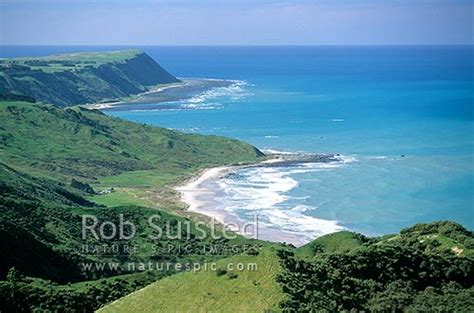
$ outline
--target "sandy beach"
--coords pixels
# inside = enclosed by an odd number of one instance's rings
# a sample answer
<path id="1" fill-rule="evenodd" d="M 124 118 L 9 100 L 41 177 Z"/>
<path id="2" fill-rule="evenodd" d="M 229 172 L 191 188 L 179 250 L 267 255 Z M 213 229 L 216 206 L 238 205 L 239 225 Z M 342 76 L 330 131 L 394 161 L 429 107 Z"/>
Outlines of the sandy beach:
<path id="1" fill-rule="evenodd" d="M 181 193 L 181 200 L 187 204 L 189 211 L 206 215 L 215 218 L 215 220 L 221 223 L 225 223 L 226 219 L 224 212 L 218 212 L 215 209 L 212 213 L 208 206 L 208 202 L 199 198 L 206 195 L 213 196 L 213 191 L 206 188 L 203 185 L 206 181 L 211 180 L 218 179 L 233 169 L 229 166 L 222 166 L 220 167 L 215 167 L 204 170 L 200 175 L 197 175 L 183 185 L 176 187 L 175 190 Z"/>
<path id="2" fill-rule="evenodd" d="M 229 228 L 245 236 L 250 237 L 242 231 L 246 222 L 241 219 L 236 215 L 226 211 L 220 208 L 220 204 L 214 197 L 217 191 L 208 187 L 210 181 L 215 181 L 240 167 L 236 166 L 221 166 L 207 169 L 203 171 L 182 185 L 175 187 L 175 190 L 179 192 L 181 196 L 181 200 L 187 204 L 189 211 L 205 215 L 212 218 L 217 222 L 224 225 L 230 224 L 239 226 L 236 228 Z M 300 246 L 306 243 L 301 236 L 276 229 L 265 228 L 261 224 L 257 224 L 258 231 L 256 236 L 251 236 L 253 238 L 275 242 L 281 242 L 290 243 L 296 246 Z M 254 166 L 261 166 L 265 164 L 282 162 L 282 159 L 277 158 L 264 161 Z"/>

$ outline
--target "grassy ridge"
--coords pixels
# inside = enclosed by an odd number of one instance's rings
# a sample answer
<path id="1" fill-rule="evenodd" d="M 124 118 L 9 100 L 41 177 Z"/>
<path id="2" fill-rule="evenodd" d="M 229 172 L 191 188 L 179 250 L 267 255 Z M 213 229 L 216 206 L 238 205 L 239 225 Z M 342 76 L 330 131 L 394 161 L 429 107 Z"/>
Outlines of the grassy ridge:
<path id="1" fill-rule="evenodd" d="M 224 272 L 213 272 L 205 271 L 175 275 L 159 281 L 104 307 L 98 312 L 128 312 L 136 308 L 141 312 L 263 312 L 267 311 L 316 312 L 350 311 L 387 312 L 397 311 L 426 312 L 436 310 L 466 312 L 473 308 L 474 283 L 472 278 L 474 273 L 474 260 L 471 255 L 474 250 L 474 234 L 458 224 L 450 222 L 437 222 L 429 224 L 419 224 L 403 230 L 397 235 L 369 238 L 359 234 L 345 231 L 323 236 L 300 248 L 283 247 L 263 247 L 258 256 L 238 255 L 218 262 L 223 269 L 228 264 L 242 263 L 247 264 L 253 262 L 259 265 L 258 271 L 244 270 L 231 280 Z"/>
<path id="2" fill-rule="evenodd" d="M 296 252 L 298 256 L 306 258 L 310 258 L 319 253 L 328 253 L 339 252 L 341 253 L 348 252 L 356 248 L 361 246 L 364 242 L 368 242 L 369 239 L 359 234 L 347 231 L 343 231 L 335 233 L 326 235 L 318 238 L 299 248 Z"/>
<path id="3" fill-rule="evenodd" d="M 61 106 L 105 101 L 125 97 L 147 91 L 149 86 L 179 82 L 180 81 L 165 70 L 144 52 L 136 50 L 127 50 L 123 51 L 79 53 L 32 58 L 0 59 L 0 94 L 18 94 L 28 96 L 40 101 Z"/>
<path id="4" fill-rule="evenodd" d="M 214 136 L 206 136 L 180 133 L 172 130 L 133 123 L 107 116 L 99 112 L 80 108 L 70 109 L 59 109 L 53 106 L 18 102 L 0 102 L 0 118 L 2 122 L 0 129 L 0 156 L 3 162 L 20 166 L 26 170 L 63 179 L 78 177 L 88 181 L 93 181 L 100 177 L 109 176 L 131 171 L 144 170 L 154 170 L 154 175 L 170 176 L 168 182 L 188 174 L 196 169 L 215 165 L 256 161 L 262 154 L 252 146 L 235 140 Z"/>
<path id="5" fill-rule="evenodd" d="M 246 255 L 239 255 L 217 262 L 219 271 L 206 271 L 181 273 L 161 280 L 129 295 L 105 307 L 97 312 L 128 312 L 135 310 L 143 312 L 263 312 L 277 310 L 279 304 L 284 298 L 284 293 L 276 281 L 276 277 L 280 274 L 281 270 L 274 248 L 262 248 L 258 256 Z M 243 264 L 244 270 L 227 271 L 229 263 L 236 268 L 237 264 Z M 250 264 L 257 264 L 256 270 L 252 269 Z"/>

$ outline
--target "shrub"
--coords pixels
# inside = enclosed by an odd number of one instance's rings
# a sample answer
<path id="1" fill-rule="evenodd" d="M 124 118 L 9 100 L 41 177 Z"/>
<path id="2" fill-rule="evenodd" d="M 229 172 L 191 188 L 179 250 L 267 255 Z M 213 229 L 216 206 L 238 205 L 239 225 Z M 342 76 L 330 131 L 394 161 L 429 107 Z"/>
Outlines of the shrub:
<path id="1" fill-rule="evenodd" d="M 221 268 L 220 268 L 216 271 L 216 275 L 219 276 L 225 275 L 227 272 L 225 269 Z"/>

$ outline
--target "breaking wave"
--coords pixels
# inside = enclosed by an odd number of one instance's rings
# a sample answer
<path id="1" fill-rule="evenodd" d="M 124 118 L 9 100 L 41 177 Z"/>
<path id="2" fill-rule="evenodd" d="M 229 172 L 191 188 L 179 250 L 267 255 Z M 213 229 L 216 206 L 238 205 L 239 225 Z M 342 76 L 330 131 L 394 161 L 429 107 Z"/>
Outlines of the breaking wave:
<path id="1" fill-rule="evenodd" d="M 356 157 L 348 156 L 337 156 L 337 161 L 325 163 L 307 163 L 284 167 L 274 167 L 270 166 L 241 168 L 219 179 L 217 183 L 220 192 L 216 193 L 216 199 L 221 209 L 234 214 L 245 220 L 256 214 L 258 215 L 260 224 L 267 228 L 276 229 L 301 236 L 306 242 L 316 237 L 344 229 L 337 221 L 318 218 L 313 215 L 319 207 L 310 206 L 304 203 L 307 197 L 299 197 L 292 195 L 291 191 L 298 187 L 298 182 L 293 175 L 325 170 L 332 170 L 346 166 L 350 163 L 356 161 Z"/>

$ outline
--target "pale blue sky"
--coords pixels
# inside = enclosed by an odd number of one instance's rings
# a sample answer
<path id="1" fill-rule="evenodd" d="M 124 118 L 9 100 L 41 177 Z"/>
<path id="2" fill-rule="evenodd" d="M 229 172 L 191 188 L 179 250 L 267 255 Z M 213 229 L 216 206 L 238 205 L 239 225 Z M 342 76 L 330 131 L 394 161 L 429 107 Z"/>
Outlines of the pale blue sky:
<path id="1" fill-rule="evenodd" d="M 0 44 L 36 44 L 59 45 L 65 44 L 104 45 L 261 45 L 284 44 L 473 44 L 473 15 L 474 1 L 466 0 L 300 0 L 293 1 L 267 0 L 229 0 L 225 1 L 211 0 L 95 0 L 0 0 Z"/>

